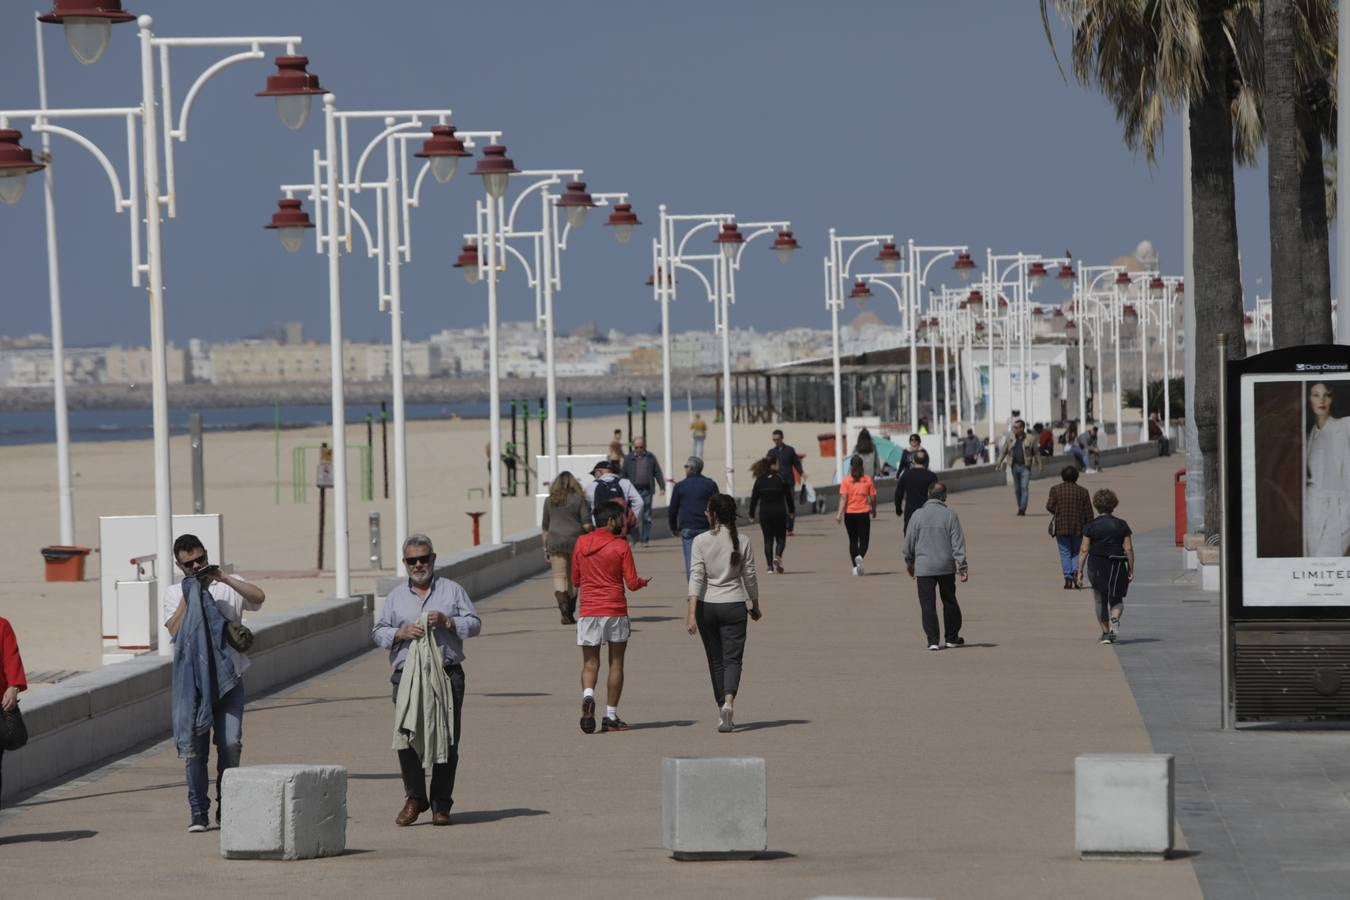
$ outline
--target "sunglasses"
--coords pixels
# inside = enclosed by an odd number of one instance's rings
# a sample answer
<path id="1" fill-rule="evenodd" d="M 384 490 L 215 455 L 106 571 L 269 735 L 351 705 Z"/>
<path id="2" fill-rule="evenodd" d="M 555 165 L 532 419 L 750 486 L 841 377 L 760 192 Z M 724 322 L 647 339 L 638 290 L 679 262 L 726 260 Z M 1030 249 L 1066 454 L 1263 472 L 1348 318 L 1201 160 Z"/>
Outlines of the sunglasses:
<path id="1" fill-rule="evenodd" d="M 209 565 L 208 561 L 208 557 L 205 553 L 202 555 L 192 559 L 180 561 L 179 564 L 183 569 L 191 571 Z"/>
<path id="2" fill-rule="evenodd" d="M 404 562 L 409 567 L 424 565 L 430 565 L 434 557 L 434 554 L 424 554 L 424 555 L 405 557 Z"/>

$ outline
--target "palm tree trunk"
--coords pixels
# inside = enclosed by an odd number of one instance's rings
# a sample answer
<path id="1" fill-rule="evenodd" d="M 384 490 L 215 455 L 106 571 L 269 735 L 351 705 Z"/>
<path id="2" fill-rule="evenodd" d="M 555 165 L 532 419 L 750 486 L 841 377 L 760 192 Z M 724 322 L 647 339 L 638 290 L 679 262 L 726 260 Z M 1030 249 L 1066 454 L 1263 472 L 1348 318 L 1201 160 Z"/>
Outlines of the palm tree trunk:
<path id="1" fill-rule="evenodd" d="M 1298 162 L 1298 86 L 1294 54 L 1296 13 L 1293 0 L 1265 0 L 1262 4 L 1263 45 L 1265 80 L 1264 113 L 1266 125 L 1268 164 L 1269 228 L 1272 284 L 1272 327 L 1274 348 L 1303 344 L 1306 313 L 1302 277 L 1302 218 L 1300 214 L 1301 185 Z M 1240 340 L 1239 335 L 1232 335 L 1229 340 Z"/>
<path id="2" fill-rule="evenodd" d="M 1189 104 L 1193 217 L 1195 221 L 1193 247 L 1194 292 L 1196 333 L 1186 338 L 1195 341 L 1196 353 L 1195 417 L 1205 476 L 1205 533 L 1210 536 L 1219 533 L 1220 515 L 1218 451 L 1218 388 L 1217 367 L 1207 363 L 1214 358 L 1216 334 L 1229 334 L 1228 353 L 1233 360 L 1245 356 L 1235 203 L 1232 122 L 1228 94 L 1233 58 L 1223 30 L 1224 0 L 1203 0 L 1199 8 L 1200 31 L 1205 53 L 1205 87 Z"/>
<path id="3" fill-rule="evenodd" d="M 1301 245 L 1304 318 L 1303 343 L 1334 343 L 1331 315 L 1331 285 L 1329 265 L 1329 242 L 1323 143 L 1315 112 L 1305 104 L 1300 106 L 1299 127 L 1306 150 L 1306 156 L 1300 178 Z"/>

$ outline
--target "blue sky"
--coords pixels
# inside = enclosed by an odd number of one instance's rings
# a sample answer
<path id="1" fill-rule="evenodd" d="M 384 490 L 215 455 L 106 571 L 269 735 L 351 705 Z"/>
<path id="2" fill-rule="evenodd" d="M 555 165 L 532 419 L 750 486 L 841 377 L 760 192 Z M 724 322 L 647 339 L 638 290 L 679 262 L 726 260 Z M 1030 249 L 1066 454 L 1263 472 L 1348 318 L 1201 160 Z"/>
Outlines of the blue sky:
<path id="1" fill-rule="evenodd" d="M 1164 149 L 1155 167 L 1124 148 L 1109 105 L 1094 91 L 1063 80 L 1049 52 L 1035 4 L 999 2 L 686 2 L 667 4 L 601 2 L 456 4 L 410 0 L 363 4 L 234 0 L 227 4 L 126 0 L 128 10 L 154 15 L 158 35 L 302 35 L 312 69 L 345 109 L 451 107 L 461 129 L 500 129 L 517 165 L 534 168 L 583 167 L 592 190 L 627 190 L 644 225 L 627 247 L 616 244 L 594 216 L 565 255 L 556 316 L 563 331 L 592 320 L 629 331 L 654 329 L 660 314 L 645 286 L 658 203 L 680 213 L 733 212 L 745 220 L 790 218 L 804 250 L 790 267 L 779 267 L 765 242 L 749 247 L 732 323 L 768 329 L 799 325 L 827 327 L 820 262 L 831 225 L 843 233 L 887 232 L 929 244 L 967 243 L 982 263 L 984 251 L 1072 254 L 1090 264 L 1106 263 L 1149 238 L 1167 271 L 1181 273 L 1180 119 L 1170 118 Z M 309 180 L 311 150 L 322 143 L 320 107 L 299 133 L 282 128 L 269 101 L 254 97 L 271 65 L 236 65 L 207 84 L 192 113 L 190 141 L 178 147 L 179 217 L 165 223 L 167 317 L 171 340 L 239 338 L 277 320 L 301 319 L 310 338 L 327 336 L 326 265 L 310 248 L 289 256 L 264 229 L 283 181 Z M 113 214 L 105 177 L 83 150 L 59 140 L 58 222 L 68 343 L 148 343 L 145 295 L 128 284 L 126 220 Z M 406 333 L 410 338 L 485 321 L 486 293 L 450 268 L 480 192 L 479 181 L 460 175 L 444 187 L 429 186 L 413 218 L 414 258 L 403 270 Z M 49 332 L 41 192 L 35 180 L 19 206 L 0 208 L 5 284 L 0 333 Z M 76 64 L 56 27 L 46 31 L 52 106 L 134 105 L 139 96 L 135 25 L 117 26 L 107 56 L 93 68 Z M 0 107 L 37 105 L 32 23 L 19 4 L 6 4 L 0 24 Z M 1270 281 L 1264 169 L 1239 171 L 1239 227 L 1248 301 Z M 343 264 L 345 329 L 350 339 L 386 338 L 388 322 L 376 309 L 375 261 L 352 255 Z M 172 58 L 177 99 L 219 51 L 179 49 Z M 675 329 L 711 328 L 711 308 L 690 289 L 671 310 Z M 503 283 L 503 319 L 529 319 L 534 295 L 515 270 Z M 123 168 L 124 141 L 117 130 L 94 124 L 88 131 Z M 897 312 L 875 301 L 868 307 L 893 322 Z"/>

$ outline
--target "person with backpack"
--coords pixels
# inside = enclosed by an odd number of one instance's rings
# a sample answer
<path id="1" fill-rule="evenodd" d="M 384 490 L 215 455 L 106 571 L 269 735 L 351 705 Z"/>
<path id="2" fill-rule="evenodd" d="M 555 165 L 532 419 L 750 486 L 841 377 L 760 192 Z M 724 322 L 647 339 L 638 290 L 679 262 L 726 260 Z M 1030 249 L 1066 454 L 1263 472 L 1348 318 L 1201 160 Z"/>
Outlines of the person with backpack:
<path id="1" fill-rule="evenodd" d="M 594 477 L 593 481 L 585 486 L 586 498 L 593 513 L 595 527 L 602 527 L 600 516 L 601 507 L 618 499 L 626 504 L 625 535 L 643 509 L 643 499 L 631 482 L 620 477 L 618 463 L 602 459 L 594 465 L 591 473 Z"/>

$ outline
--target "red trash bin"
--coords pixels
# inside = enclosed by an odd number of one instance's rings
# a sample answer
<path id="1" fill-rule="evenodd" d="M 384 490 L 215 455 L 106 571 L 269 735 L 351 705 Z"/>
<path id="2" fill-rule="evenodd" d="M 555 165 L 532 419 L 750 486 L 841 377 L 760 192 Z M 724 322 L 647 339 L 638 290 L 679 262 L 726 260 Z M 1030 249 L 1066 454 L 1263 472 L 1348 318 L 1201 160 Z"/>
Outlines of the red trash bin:
<path id="1" fill-rule="evenodd" d="M 92 549 L 87 547 L 55 545 L 42 548 L 41 553 L 45 560 L 45 581 L 50 582 L 76 582 L 84 580 L 85 559 Z"/>
<path id="2" fill-rule="evenodd" d="M 1175 539 L 1176 546 L 1183 546 L 1184 538 L 1187 528 L 1186 489 L 1186 471 L 1184 468 L 1176 471 L 1174 477 L 1174 517 Z"/>
<path id="3" fill-rule="evenodd" d="M 835 454 L 835 436 L 833 432 L 818 434 L 818 441 L 821 456 L 827 458 L 833 458 Z"/>

